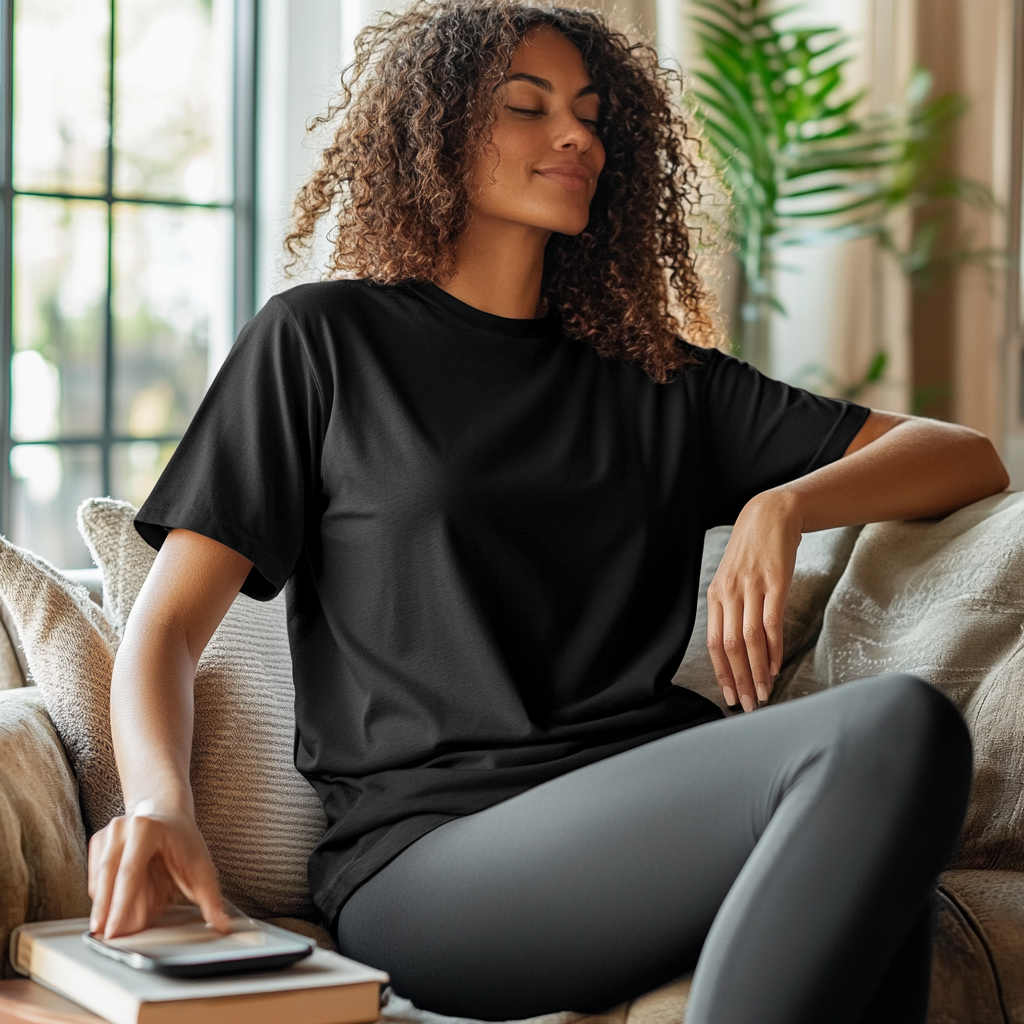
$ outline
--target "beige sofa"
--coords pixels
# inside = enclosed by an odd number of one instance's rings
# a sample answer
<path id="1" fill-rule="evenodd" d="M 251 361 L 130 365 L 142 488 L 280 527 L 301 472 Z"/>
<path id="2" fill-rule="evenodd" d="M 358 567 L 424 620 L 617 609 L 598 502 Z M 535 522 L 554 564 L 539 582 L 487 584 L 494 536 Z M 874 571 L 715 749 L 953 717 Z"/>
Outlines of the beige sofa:
<path id="1" fill-rule="evenodd" d="M 944 688 L 963 709 L 977 746 L 975 795 L 961 848 L 939 885 L 936 951 L 929 1021 L 938 1024 L 1024 1024 L 1024 786 L 1024 728 L 1024 652 L 1021 641 L 1024 601 L 1024 496 L 1004 495 L 932 524 L 897 524 L 812 535 L 802 545 L 786 620 L 786 661 L 773 700 L 790 700 L 856 676 L 898 668 L 924 675 Z M 129 506 L 98 499 L 84 506 L 79 521 L 102 572 L 63 574 L 0 540 L 0 595 L 5 600 L 0 633 L 0 950 L 14 925 L 27 921 L 87 914 L 85 833 L 117 812 L 120 796 L 104 719 L 109 666 L 119 633 L 152 556 L 133 533 Z M 229 896 L 248 909 L 330 942 L 312 915 L 300 868 L 319 826 L 318 807 L 290 762 L 290 678 L 281 601 L 263 605 L 240 598 L 210 645 L 197 678 L 197 731 L 193 773 L 199 815 Z M 609 1023 L 660 1024 L 683 1019 L 688 982 L 684 979 L 604 1016 Z M 702 643 L 700 622 L 676 680 L 720 701 Z M 433 1024 L 444 1021 L 393 995 L 384 1011 L 385 1019 Z M 719 561 L 729 532 L 711 531 L 706 545 L 702 593 Z M 274 762 L 264 777 L 251 764 L 231 762 L 240 735 L 263 752 L 252 763 Z M 247 840 L 250 818 L 278 834 L 277 848 Z M 567 1024 L 583 1017 L 568 1012 L 547 1018 L 548 1024 Z M 236 785 L 238 774 L 247 774 L 243 799 Z M 4 958 L 1 975 L 14 975 Z"/>

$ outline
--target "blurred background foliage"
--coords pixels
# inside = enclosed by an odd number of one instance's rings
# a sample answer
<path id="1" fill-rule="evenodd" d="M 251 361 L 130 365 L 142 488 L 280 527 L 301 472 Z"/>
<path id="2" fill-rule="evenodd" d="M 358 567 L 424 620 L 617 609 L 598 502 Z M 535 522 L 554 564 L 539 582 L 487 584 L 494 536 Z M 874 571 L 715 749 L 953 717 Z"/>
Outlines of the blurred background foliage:
<path id="1" fill-rule="evenodd" d="M 832 26 L 798 26 L 793 19 L 801 5 L 777 8 L 762 0 L 689 0 L 701 64 L 694 74 L 694 91 L 709 153 L 732 198 L 729 230 L 742 272 L 738 323 L 733 330 L 736 353 L 768 371 L 771 367 L 771 323 L 773 311 L 785 312 L 776 296 L 775 279 L 786 248 L 842 238 L 874 237 L 896 260 L 918 289 L 929 288 L 942 268 L 967 260 L 990 262 L 999 254 L 973 248 L 969 237 L 951 238 L 948 228 L 957 203 L 992 209 L 995 201 L 986 186 L 948 172 L 944 155 L 968 103 L 956 94 L 933 97 L 931 74 L 922 68 L 913 73 L 901 101 L 878 111 L 866 111 L 866 92 L 851 90 L 846 72 L 854 54 L 851 36 Z M 838 390 L 853 399 L 886 373 L 886 354 L 877 351 L 860 380 Z M 808 365 L 802 383 L 837 388 L 822 368 Z"/>

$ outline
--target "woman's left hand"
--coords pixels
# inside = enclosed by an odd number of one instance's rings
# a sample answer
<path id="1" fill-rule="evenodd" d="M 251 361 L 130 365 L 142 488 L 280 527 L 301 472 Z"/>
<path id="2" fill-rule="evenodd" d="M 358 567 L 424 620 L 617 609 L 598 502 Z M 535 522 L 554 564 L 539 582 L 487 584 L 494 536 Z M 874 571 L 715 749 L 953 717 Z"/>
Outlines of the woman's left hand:
<path id="1" fill-rule="evenodd" d="M 718 684 L 728 705 L 733 706 L 739 701 L 745 711 L 754 710 L 759 702 L 766 702 L 782 663 L 784 611 L 793 576 L 797 549 L 801 540 L 802 524 L 789 495 L 780 491 L 766 491 L 750 500 L 738 517 L 724 556 L 707 594 L 708 617 L 707 643 Z"/>

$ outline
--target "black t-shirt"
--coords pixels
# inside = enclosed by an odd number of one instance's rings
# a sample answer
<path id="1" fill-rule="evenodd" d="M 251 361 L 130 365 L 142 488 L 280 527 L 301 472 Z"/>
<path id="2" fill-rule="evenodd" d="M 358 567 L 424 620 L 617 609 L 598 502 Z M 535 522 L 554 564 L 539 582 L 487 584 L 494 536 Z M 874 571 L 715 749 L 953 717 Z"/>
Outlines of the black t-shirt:
<path id="1" fill-rule="evenodd" d="M 637 365 L 600 358 L 590 346 L 562 335 L 557 319 L 512 320 L 478 311 L 429 284 L 382 286 L 358 280 L 300 286 L 276 297 L 246 326 L 135 524 L 144 538 L 158 547 L 169 528 L 184 527 L 222 542 L 254 562 L 242 593 L 268 600 L 286 586 L 296 696 L 296 763 L 323 800 L 330 828 L 309 863 L 313 896 L 329 921 L 356 887 L 416 839 L 447 820 L 486 808 L 552 777 L 666 734 L 720 717 L 713 703 L 670 682 L 692 631 L 704 533 L 710 526 L 732 522 L 749 497 L 838 459 L 866 419 L 867 409 L 786 386 L 719 352 L 694 349 L 701 362 L 668 385 L 654 384 Z"/>

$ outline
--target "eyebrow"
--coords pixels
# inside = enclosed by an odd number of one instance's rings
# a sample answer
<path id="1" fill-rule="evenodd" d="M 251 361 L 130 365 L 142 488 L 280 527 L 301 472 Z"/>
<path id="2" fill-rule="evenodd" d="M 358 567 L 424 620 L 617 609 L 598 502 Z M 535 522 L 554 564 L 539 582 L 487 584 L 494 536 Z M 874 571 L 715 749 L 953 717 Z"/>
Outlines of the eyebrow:
<path id="1" fill-rule="evenodd" d="M 543 78 L 525 73 L 518 73 L 512 75 L 506 76 L 506 81 L 525 81 L 535 86 L 548 93 L 554 93 L 554 88 L 551 82 Z M 592 84 L 583 87 L 577 94 L 576 98 L 597 93 L 596 87 Z"/>

